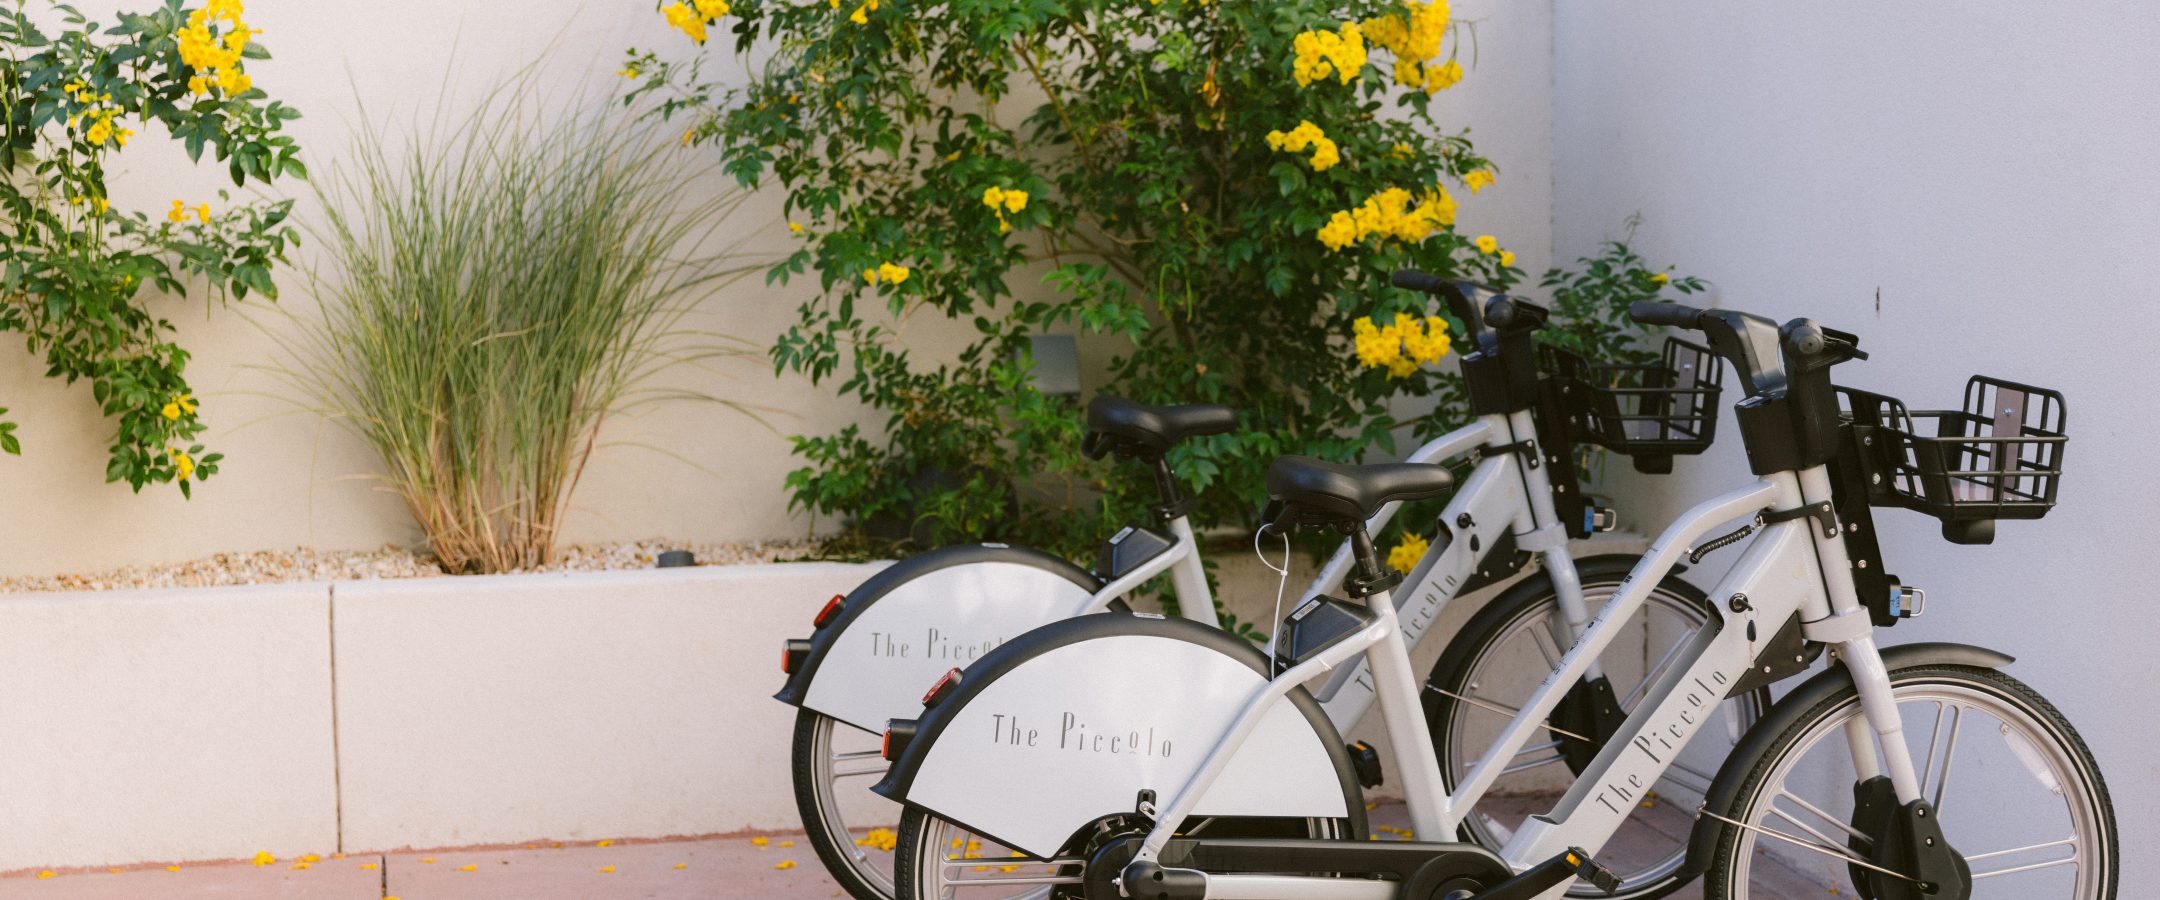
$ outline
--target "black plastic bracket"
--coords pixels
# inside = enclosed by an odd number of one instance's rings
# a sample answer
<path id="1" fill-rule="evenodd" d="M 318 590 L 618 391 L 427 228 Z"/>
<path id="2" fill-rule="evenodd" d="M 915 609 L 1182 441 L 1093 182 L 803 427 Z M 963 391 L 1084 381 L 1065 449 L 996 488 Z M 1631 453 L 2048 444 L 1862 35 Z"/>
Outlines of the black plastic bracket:
<path id="1" fill-rule="evenodd" d="M 1794 612 L 1757 654 L 1749 671 L 1736 681 L 1727 697 L 1737 697 L 1805 670 L 1819 657 L 1824 648 L 1823 644 L 1805 641 L 1800 613 Z M 1752 631 L 1755 625 L 1751 619 L 1747 627 Z"/>
<path id="2" fill-rule="evenodd" d="M 1494 446 L 1481 446 L 1476 453 L 1480 459 L 1512 454 L 1524 457 L 1529 468 L 1535 469 L 1540 467 L 1541 461 L 1534 441 L 1526 439 L 1506 444 Z"/>
<path id="3" fill-rule="evenodd" d="M 1344 583 L 1344 591 L 1353 598 L 1361 599 L 1383 591 L 1389 590 L 1401 583 L 1404 578 L 1404 574 L 1389 568 L 1370 578 L 1359 574 L 1352 574 L 1346 577 Z"/>
<path id="4" fill-rule="evenodd" d="M 1838 534 L 1837 518 L 1831 502 L 1822 501 L 1787 510 L 1769 511 L 1760 514 L 1764 523 L 1769 524 L 1805 518 L 1813 518 L 1819 523 L 1825 538 L 1835 538 Z"/>

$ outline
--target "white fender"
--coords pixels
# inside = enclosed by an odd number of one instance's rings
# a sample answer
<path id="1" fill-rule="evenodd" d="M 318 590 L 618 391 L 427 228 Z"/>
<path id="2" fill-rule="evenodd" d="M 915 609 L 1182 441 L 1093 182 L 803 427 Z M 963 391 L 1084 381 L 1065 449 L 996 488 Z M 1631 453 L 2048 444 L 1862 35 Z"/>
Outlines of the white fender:
<path id="1" fill-rule="evenodd" d="M 1141 790 L 1153 790 L 1163 803 L 1191 778 L 1242 709 L 1266 686 L 1261 655 L 1238 639 L 1194 623 L 1143 616 L 1105 615 L 1058 621 L 1012 642 L 962 674 L 961 687 L 926 713 L 909 748 L 876 790 L 1039 857 L 1048 857 L 1084 826 L 1107 815 L 1133 811 Z M 1194 815 L 1345 818 L 1357 796 L 1333 729 L 1301 689 L 1278 701 L 1195 808 Z"/>
<path id="2" fill-rule="evenodd" d="M 881 733 L 889 719 L 920 716 L 922 695 L 949 669 L 966 667 L 1009 639 L 1082 608 L 1093 594 L 1092 579 L 1070 564 L 1038 552 L 996 545 L 968 545 L 923 554 L 888 568 L 849 597 L 842 616 L 814 639 L 814 651 L 801 672 L 801 681 L 792 679 L 779 698 L 861 728 Z"/>

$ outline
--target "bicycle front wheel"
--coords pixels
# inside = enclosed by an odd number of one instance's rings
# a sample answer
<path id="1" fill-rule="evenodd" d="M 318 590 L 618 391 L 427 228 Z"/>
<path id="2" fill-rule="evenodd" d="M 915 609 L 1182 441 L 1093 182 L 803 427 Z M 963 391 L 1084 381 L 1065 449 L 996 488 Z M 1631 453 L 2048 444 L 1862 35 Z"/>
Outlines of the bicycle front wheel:
<path id="1" fill-rule="evenodd" d="M 1854 747 L 1863 749 L 1871 771 L 1880 771 L 1879 750 L 1851 682 L 1821 698 L 1797 695 L 1780 704 L 1765 726 L 1778 734 L 1751 760 L 1734 759 L 1748 775 L 1724 809 L 1705 809 L 1724 820 L 1705 881 L 1710 900 L 1779 900 L 1847 891 L 1874 900 L 1929 896 L 2045 900 L 2112 900 L 2116 894 L 2118 851 L 2112 805 L 2097 766 L 2076 731 L 2051 704 L 2020 682 L 1994 669 L 1932 663 L 1896 669 L 1889 674 L 1907 745 L 1942 837 L 1963 861 L 1965 884 L 1922 884 L 1875 851 L 1886 830 L 1881 815 L 1861 812 L 1861 799 L 1875 793 L 1894 806 L 1885 780 L 1861 779 Z"/>

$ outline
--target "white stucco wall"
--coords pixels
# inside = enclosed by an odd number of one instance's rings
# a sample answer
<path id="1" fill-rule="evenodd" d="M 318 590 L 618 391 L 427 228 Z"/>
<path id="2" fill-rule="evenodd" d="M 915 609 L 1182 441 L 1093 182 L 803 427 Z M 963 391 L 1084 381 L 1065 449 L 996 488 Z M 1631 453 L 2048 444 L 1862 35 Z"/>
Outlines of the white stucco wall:
<path id="1" fill-rule="evenodd" d="M 187 559 L 216 552 L 292 547 L 361 548 L 419 540 L 399 501 L 370 479 L 376 463 L 361 443 L 290 402 L 295 395 L 266 370 L 286 313 L 309 315 L 316 303 L 300 273 L 282 273 L 283 298 L 275 309 L 246 306 L 205 313 L 201 297 L 162 304 L 195 357 L 189 371 L 211 426 L 204 443 L 227 455 L 222 472 L 189 503 L 168 487 L 132 496 L 126 487 L 102 482 L 110 424 L 95 414 L 87 386 L 48 382 L 15 337 L 0 338 L 0 402 L 22 426 L 23 458 L 0 457 L 0 495 L 14 508 L 48 510 L 48 515 L 0 517 L 0 575 L 62 572 Z M 575 0 L 382 0 L 361 5 L 254 0 L 247 15 L 277 58 L 249 64 L 258 85 L 307 114 L 291 127 L 318 176 L 332 171 L 361 121 L 392 129 L 436 112 L 435 98 L 447 92 L 458 105 L 528 64 L 555 93 L 616 90 L 623 49 L 633 46 L 685 53 L 690 46 L 644 3 L 586 3 Z M 775 379 L 762 359 L 670 373 L 669 385 L 761 406 L 765 425 L 713 404 L 669 403 L 612 419 L 578 493 L 567 528 L 569 541 L 670 537 L 704 541 L 801 535 L 812 523 L 788 510 L 781 478 L 797 465 L 785 435 L 830 433 L 854 421 L 874 430 L 884 418 L 793 376 Z M 1550 10 L 1540 4 L 1514 10 L 1494 0 L 1459 3 L 1457 17 L 1478 21 L 1479 55 L 1466 81 L 1440 98 L 1447 127 L 1471 127 L 1476 144 L 1501 165 L 1501 185 L 1463 203 L 1462 228 L 1496 234 L 1532 270 L 1543 269 L 1550 245 Z M 124 207 L 161 211 L 175 198 L 211 202 L 225 181 L 216 166 L 193 167 L 161 134 L 145 134 L 119 158 L 113 199 Z M 767 342 L 791 322 L 812 281 L 772 288 L 752 276 L 706 299 L 693 326 Z M 767 192 L 728 231 L 760 235 L 753 250 L 788 248 L 776 192 Z M 903 329 L 911 345 L 932 358 L 957 347 L 971 329 L 916 316 Z M 301 223 L 318 221 L 307 186 L 280 182 L 268 195 L 298 197 Z M 131 0 L 87 0 L 79 5 L 95 18 L 138 5 Z M 714 49 L 711 72 L 741 78 L 728 50 Z M 688 151 L 685 169 L 710 161 L 711 151 Z M 1036 276 L 1022 275 L 1015 289 L 1040 292 Z M 312 241 L 298 256 L 313 265 L 320 248 Z"/>
<path id="2" fill-rule="evenodd" d="M 1645 215 L 1636 246 L 1715 283 L 1714 303 L 1784 319 L 1805 315 L 1858 334 L 1874 359 L 1840 368 L 1840 381 L 1906 398 L 1914 409 L 1957 405 L 1966 376 L 1979 372 L 2063 390 L 2071 417 L 2059 509 L 2041 522 L 2003 524 L 1993 547 L 1955 547 L 1939 539 L 1934 519 L 1888 510 L 1878 514 L 1888 569 L 1931 591 L 1928 615 L 1890 631 L 1889 641 L 1948 640 L 1992 646 L 2022 658 L 2010 671 L 2048 696 L 2079 726 L 2107 774 L 2127 848 L 2160 836 L 2160 719 L 2152 710 L 2160 657 L 2150 651 L 2151 537 L 2160 522 L 2160 490 L 2147 461 L 2160 430 L 2149 415 L 2160 380 L 2152 367 L 2152 287 L 2160 277 L 2160 182 L 2152 174 L 2160 133 L 2152 102 L 2160 81 L 2150 48 L 2160 33 L 2160 8 L 2132 3 L 1901 5 L 1840 2 L 1799 5 L 1667 2 L 1650 4 L 1558 4 L 1554 114 L 1556 247 L 1563 258 L 1588 252 L 1631 212 Z M 1624 492 L 1637 518 L 1655 528 L 1691 503 L 1748 477 L 1737 441 L 1728 441 L 1662 479 L 1630 479 Z M 2122 863 L 2126 885 L 2148 883 L 2160 869 L 2132 853 Z"/>

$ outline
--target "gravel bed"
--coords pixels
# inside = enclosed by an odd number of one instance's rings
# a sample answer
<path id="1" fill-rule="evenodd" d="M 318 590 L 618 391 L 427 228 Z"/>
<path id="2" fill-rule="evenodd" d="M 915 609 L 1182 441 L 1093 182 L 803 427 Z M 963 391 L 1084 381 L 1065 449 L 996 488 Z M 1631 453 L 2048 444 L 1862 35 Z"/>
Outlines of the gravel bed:
<path id="1" fill-rule="evenodd" d="M 11 593 L 248 585 L 314 581 L 344 581 L 405 578 L 447 577 L 430 554 L 390 546 L 371 551 L 327 551 L 304 548 L 281 551 L 226 553 L 175 564 L 130 566 L 105 572 L 0 578 L 0 594 Z M 735 565 L 803 558 L 813 554 L 816 543 L 806 540 L 757 541 L 726 543 L 692 543 L 654 539 L 634 542 L 573 545 L 561 549 L 561 559 L 552 565 L 521 571 L 534 573 L 606 571 L 652 568 L 658 555 L 674 548 L 692 550 L 699 565 Z"/>

